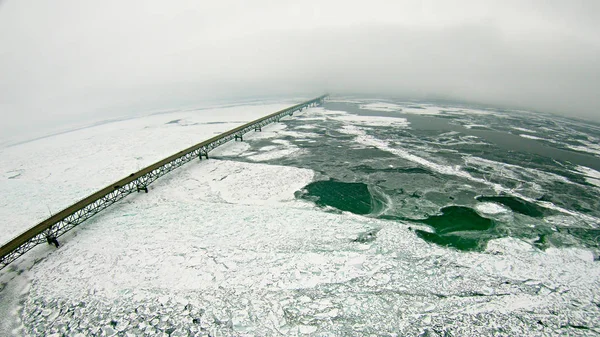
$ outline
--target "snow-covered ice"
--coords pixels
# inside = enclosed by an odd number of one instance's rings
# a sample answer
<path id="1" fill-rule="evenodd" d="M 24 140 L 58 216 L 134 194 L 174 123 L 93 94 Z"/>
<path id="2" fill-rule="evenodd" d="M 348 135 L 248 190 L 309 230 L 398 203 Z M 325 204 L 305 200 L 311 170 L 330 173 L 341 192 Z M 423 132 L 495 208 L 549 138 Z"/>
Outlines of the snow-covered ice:
<path id="1" fill-rule="evenodd" d="M 548 140 L 541 137 L 531 135 L 527 134 L 519 134 L 519 136 L 524 138 L 536 140 Z"/>
<path id="2" fill-rule="evenodd" d="M 376 102 L 378 103 L 373 103 L 363 104 L 359 105 L 360 109 L 389 112 L 402 111 L 402 106 L 396 104 L 383 102 Z"/>
<path id="3" fill-rule="evenodd" d="M 567 145 L 566 147 L 577 151 L 584 152 L 591 154 L 591 155 L 600 156 L 600 145 L 598 141 L 594 142 L 592 142 L 580 140 L 579 142 L 583 143 L 583 145 Z"/>
<path id="4" fill-rule="evenodd" d="M 404 114 L 425 115 L 438 115 L 442 113 L 442 108 L 428 105 L 416 105 L 411 103 L 407 103 L 397 104 L 385 102 L 374 102 L 372 103 L 360 104 L 359 107 L 360 109 L 376 111 L 389 112 L 396 112 Z"/>
<path id="5" fill-rule="evenodd" d="M 486 125 L 480 124 L 464 124 L 463 126 L 468 129 L 477 128 L 482 128 L 486 129 L 490 128 Z"/>
<path id="6" fill-rule="evenodd" d="M 268 112 L 280 110 L 288 106 L 282 104 L 265 104 L 261 105 L 248 105 L 161 114 L 100 125 L 0 149 L 0 217 L 12 220 L 4 223 L 0 236 L 0 243 L 4 243 L 40 221 L 107 185 L 178 151 L 247 122 L 263 116 Z"/>
<path id="7" fill-rule="evenodd" d="M 600 284 L 600 268 L 588 251 L 573 249 L 559 249 L 542 252 L 519 240 L 505 239 L 492 241 L 485 253 L 463 253 L 427 244 L 401 224 L 342 214 L 325 213 L 292 202 L 294 189 L 311 179 L 310 171 L 277 166 L 210 160 L 176 171 L 152 185 L 151 193 L 138 195 L 83 225 L 62 247 L 48 256 L 28 273 L 33 282 L 24 303 L 26 329 L 18 332 L 67 329 L 110 332 L 123 328 L 134 334 L 156 334 L 167 331 L 189 334 L 199 332 L 229 335 L 267 335 L 280 334 L 353 335 L 386 334 L 417 335 L 426 331 L 451 329 L 467 335 L 528 334 L 537 321 L 543 321 L 546 333 L 570 332 L 563 325 L 597 326 L 599 309 L 594 303 L 595 291 Z M 368 244 L 353 242 L 360 234 L 377 229 L 376 240 Z M 224 200 L 210 197 L 225 192 L 232 193 Z M 274 173 L 281 176 L 281 181 L 270 183 Z"/>
<path id="8" fill-rule="evenodd" d="M 480 203 L 479 203 L 475 206 L 476 210 L 483 214 L 495 214 L 506 213 L 510 212 L 510 210 L 497 203 L 486 202 L 482 202 Z"/>
<path id="9" fill-rule="evenodd" d="M 507 188 L 498 183 L 486 180 L 486 179 L 473 176 L 459 165 L 447 165 L 427 159 L 402 148 L 394 147 L 388 141 L 379 139 L 367 134 L 361 127 L 354 125 L 345 125 L 338 131 L 348 134 L 356 136 L 355 141 L 360 144 L 368 146 L 372 146 L 384 151 L 392 153 L 399 157 L 418 164 L 445 175 L 455 176 L 490 186 L 498 193 L 506 193 L 517 197 L 532 203 L 543 204 L 541 202 L 532 198 L 519 193 L 515 190 Z M 562 213 L 580 217 L 580 218 L 595 221 L 595 218 L 589 216 L 583 213 L 578 213 L 556 205 L 551 203 L 543 203 L 544 207 L 555 210 Z M 528 171 L 543 177 L 556 177 L 560 180 L 565 181 L 565 177 L 560 177 L 554 174 L 528 169 Z M 467 162 L 473 158 L 480 161 L 484 161 L 484 159 L 473 157 L 468 157 L 464 159 Z M 501 164 L 507 167 L 511 165 Z"/>
<path id="10" fill-rule="evenodd" d="M 59 250 L 45 245 L 36 248 L 1 275 L 0 308 L 5 309 L 1 326 L 6 335 L 24 336 L 49 335 L 145 335 L 178 336 L 211 335 L 242 336 L 302 335 L 331 336 L 361 335 L 442 336 L 447 333 L 463 336 L 583 335 L 597 333 L 600 322 L 600 266 L 588 250 L 573 248 L 538 250 L 529 243 L 511 238 L 491 240 L 485 252 L 461 252 L 426 243 L 403 222 L 378 220 L 357 215 L 326 212 L 294 197 L 294 193 L 313 180 L 315 172 L 307 169 L 212 159 L 190 163 L 151 184 L 149 192 L 130 196 L 65 235 Z M 386 150 L 445 174 L 471 177 L 460 168 L 437 164 L 369 136 L 351 119 L 342 131 L 357 136 L 356 142 Z M 287 139 L 273 139 L 286 127 L 281 122 L 244 138 L 270 137 L 272 144 L 259 149 L 255 156 L 274 154 L 293 145 Z M 84 182 L 85 174 L 79 173 L 67 178 L 39 177 L 39 183 L 47 179 L 70 180 L 72 185 L 49 184 L 55 191 L 76 194 L 78 184 L 93 190 L 95 184 Z M 231 142 L 210 153 L 224 155 L 247 154 L 248 146 Z M 96 161 L 91 159 L 72 164 L 70 170 L 95 170 Z M 502 212 L 500 204 L 480 203 L 479 212 L 493 214 Z M 292 118 L 321 118 L 320 109 L 314 107 Z M 19 168 L 4 164 L 8 171 L 15 171 L 2 184 L 19 183 L 19 178 L 9 179 Z M 355 240 L 366 233 L 374 233 L 375 240 L 366 243 Z M 28 193 L 11 194 L 11 198 L 26 198 Z M 28 166 L 24 174 L 41 173 Z M 324 115 L 328 118 L 340 118 L 340 113 Z M 212 131 L 197 135 L 208 139 Z M 93 140 L 87 153 L 94 153 Z M 18 185 L 30 190 L 35 186 Z M 62 169 L 54 174 L 66 175 Z"/>
<path id="11" fill-rule="evenodd" d="M 600 187 L 600 172 L 596 171 L 596 170 L 583 166 L 578 166 L 576 169 L 578 174 L 579 173 L 585 175 L 585 179 L 588 183 L 593 185 L 597 187 Z"/>
<path id="12" fill-rule="evenodd" d="M 512 129 L 519 131 L 531 133 L 538 133 L 535 130 L 527 129 L 528 128 L 516 127 L 512 127 Z"/>
<path id="13" fill-rule="evenodd" d="M 370 116 L 354 115 L 348 114 L 346 115 L 338 116 L 330 118 L 340 121 L 349 122 L 353 124 L 356 124 L 368 126 L 384 126 L 407 127 L 410 125 L 406 118 L 394 117 Z"/>

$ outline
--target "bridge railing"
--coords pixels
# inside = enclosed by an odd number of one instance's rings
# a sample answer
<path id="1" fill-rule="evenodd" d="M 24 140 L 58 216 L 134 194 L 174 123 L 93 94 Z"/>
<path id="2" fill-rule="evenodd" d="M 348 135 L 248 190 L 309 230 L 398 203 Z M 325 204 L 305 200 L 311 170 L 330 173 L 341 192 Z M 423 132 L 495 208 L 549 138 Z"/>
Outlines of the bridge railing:
<path id="1" fill-rule="evenodd" d="M 260 131 L 262 127 L 310 106 L 320 105 L 328 95 L 323 95 L 313 99 L 273 113 L 228 131 L 185 149 L 136 172 L 100 190 L 53 215 L 0 247 L 0 269 L 4 268 L 37 245 L 44 243 L 59 245 L 57 238 L 111 205 L 132 193 L 143 191 L 148 192 L 148 185 L 167 173 L 196 158 L 201 160 L 203 156 L 208 160 L 208 153 L 215 148 L 227 142 L 238 139 L 243 140 L 243 135 L 250 131 Z"/>

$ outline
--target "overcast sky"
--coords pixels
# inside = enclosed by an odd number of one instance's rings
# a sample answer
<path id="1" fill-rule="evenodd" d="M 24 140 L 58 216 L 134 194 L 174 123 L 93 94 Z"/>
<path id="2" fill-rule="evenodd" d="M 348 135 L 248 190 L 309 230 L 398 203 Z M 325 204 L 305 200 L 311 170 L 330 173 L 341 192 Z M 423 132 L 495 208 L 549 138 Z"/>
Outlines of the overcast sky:
<path id="1" fill-rule="evenodd" d="M 261 0 L 168 1 L 15 0 L 0 0 L 0 130 L 4 135 L 17 134 L 29 128 L 64 125 L 71 121 L 108 118 L 133 112 L 183 106 L 205 101 L 257 96 L 290 95 L 317 95 L 323 92 L 377 94 L 416 98 L 444 98 L 528 108 L 600 121 L 600 0 L 443 1 Z"/>

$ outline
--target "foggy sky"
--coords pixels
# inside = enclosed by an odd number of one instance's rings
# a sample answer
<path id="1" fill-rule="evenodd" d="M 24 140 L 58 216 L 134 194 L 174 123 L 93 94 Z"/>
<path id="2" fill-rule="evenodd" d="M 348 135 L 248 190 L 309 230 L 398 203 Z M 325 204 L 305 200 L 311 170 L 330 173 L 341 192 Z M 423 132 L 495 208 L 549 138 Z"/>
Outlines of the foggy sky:
<path id="1" fill-rule="evenodd" d="M 443 98 L 531 109 L 600 121 L 600 1 L 533 0 L 529 1 L 408 1 L 278 0 L 160 1 L 0 0 L 0 132 L 4 135 L 18 134 L 26 130 L 67 124 L 73 121 L 96 120 L 135 112 L 184 106 L 210 100 L 258 96 L 292 95 L 317 95 L 323 92 L 384 95 L 418 99 Z"/>

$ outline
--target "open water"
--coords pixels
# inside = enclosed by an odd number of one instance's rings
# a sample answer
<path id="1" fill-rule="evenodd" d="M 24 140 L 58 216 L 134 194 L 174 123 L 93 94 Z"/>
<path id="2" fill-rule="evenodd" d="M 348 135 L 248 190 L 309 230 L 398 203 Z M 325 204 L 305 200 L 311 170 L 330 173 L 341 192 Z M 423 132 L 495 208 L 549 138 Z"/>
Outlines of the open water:
<path id="1" fill-rule="evenodd" d="M 297 197 L 313 202 L 327 212 L 349 212 L 370 217 L 414 224 L 414 230 L 424 240 L 452 249 L 467 250 L 483 250 L 490 239 L 510 236 L 522 239 L 541 249 L 549 247 L 580 246 L 600 250 L 600 200 L 598 172 L 600 168 L 600 125 L 551 115 L 517 111 L 461 106 L 447 106 L 422 103 L 389 101 L 374 103 L 368 101 L 338 100 L 324 104 L 326 118 L 304 114 L 281 121 L 297 133 L 277 137 L 300 149 L 299 154 L 266 160 L 270 163 L 311 169 L 319 173 L 318 179 L 297 193 Z M 273 145 L 269 139 L 249 142 L 255 152 Z"/>

